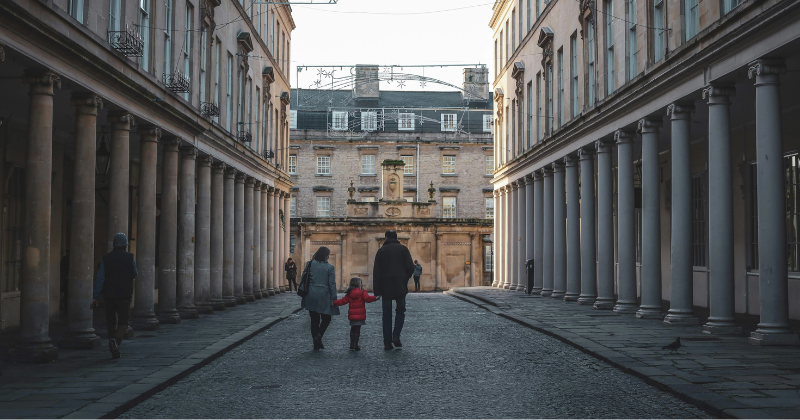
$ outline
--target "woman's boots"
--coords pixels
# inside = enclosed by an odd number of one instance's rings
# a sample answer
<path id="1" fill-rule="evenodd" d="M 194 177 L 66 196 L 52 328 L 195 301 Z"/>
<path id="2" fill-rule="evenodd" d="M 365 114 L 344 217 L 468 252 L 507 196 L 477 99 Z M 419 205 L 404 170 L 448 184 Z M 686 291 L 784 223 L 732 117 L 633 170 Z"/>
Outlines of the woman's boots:
<path id="1" fill-rule="evenodd" d="M 356 332 L 352 331 L 350 333 L 350 350 L 353 351 L 360 351 L 360 348 L 358 344 L 360 336 L 360 332 Z"/>

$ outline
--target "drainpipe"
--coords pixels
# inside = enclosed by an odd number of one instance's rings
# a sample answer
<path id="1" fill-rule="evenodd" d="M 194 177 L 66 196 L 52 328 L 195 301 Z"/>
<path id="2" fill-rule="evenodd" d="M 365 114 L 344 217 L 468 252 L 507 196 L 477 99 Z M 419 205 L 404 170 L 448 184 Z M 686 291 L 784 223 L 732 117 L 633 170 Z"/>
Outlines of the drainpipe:
<path id="1" fill-rule="evenodd" d="M 417 143 L 416 148 L 416 166 L 415 173 L 416 177 L 416 182 L 415 201 L 419 203 L 419 179 L 421 174 L 420 174 L 419 170 L 420 166 L 419 161 L 420 157 L 419 150 L 419 143 Z"/>

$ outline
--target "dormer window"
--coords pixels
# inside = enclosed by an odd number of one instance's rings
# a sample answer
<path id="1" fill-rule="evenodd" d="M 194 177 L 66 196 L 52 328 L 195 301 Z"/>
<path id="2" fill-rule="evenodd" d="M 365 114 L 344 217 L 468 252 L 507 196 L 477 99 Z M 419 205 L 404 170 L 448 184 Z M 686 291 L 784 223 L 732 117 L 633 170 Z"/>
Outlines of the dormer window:
<path id="1" fill-rule="evenodd" d="M 348 129 L 348 113 L 345 111 L 333 111 L 332 114 L 332 127 L 331 125 L 332 130 L 343 131 Z"/>
<path id="2" fill-rule="evenodd" d="M 415 119 L 413 113 L 400 113 L 398 123 L 398 130 L 406 130 L 410 131 L 415 129 Z"/>
<path id="3" fill-rule="evenodd" d="M 441 131 L 446 132 L 455 132 L 457 124 L 457 114 L 441 114 Z"/>

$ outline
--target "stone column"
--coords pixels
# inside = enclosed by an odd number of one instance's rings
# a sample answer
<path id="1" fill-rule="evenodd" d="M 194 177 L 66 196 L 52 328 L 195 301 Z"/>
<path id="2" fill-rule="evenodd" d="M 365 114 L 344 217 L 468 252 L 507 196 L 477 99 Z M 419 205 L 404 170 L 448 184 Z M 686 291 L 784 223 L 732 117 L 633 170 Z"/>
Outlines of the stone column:
<path id="1" fill-rule="evenodd" d="M 197 149 L 193 146 L 181 148 L 180 193 L 181 199 L 179 204 L 178 225 L 178 238 L 177 249 L 178 253 L 177 266 L 177 309 L 181 319 L 195 319 L 200 317 L 195 304 L 195 255 L 196 225 L 195 205 L 196 195 L 196 171 Z"/>
<path id="2" fill-rule="evenodd" d="M 253 193 L 253 257 L 252 292 L 255 299 L 262 299 L 261 268 L 261 187 L 261 181 L 255 181 Z"/>
<path id="3" fill-rule="evenodd" d="M 510 196 L 511 205 L 509 209 L 511 223 L 510 232 L 511 245 L 510 249 L 511 255 L 509 259 L 511 266 L 509 282 L 507 289 L 512 290 L 517 290 L 520 274 L 520 263 L 519 259 L 520 253 L 520 215 L 518 211 L 520 194 L 516 181 L 512 181 L 509 186 L 511 197 Z"/>
<path id="4" fill-rule="evenodd" d="M 579 150 L 580 168 L 580 210 L 581 272 L 581 290 L 578 300 L 579 305 L 593 305 L 597 297 L 597 261 L 595 227 L 595 193 L 594 170 L 594 151 L 587 146 Z"/>
<path id="5" fill-rule="evenodd" d="M 203 156 L 198 159 L 197 200 L 197 209 L 195 255 L 195 278 L 195 305 L 199 314 L 213 314 L 213 307 L 211 301 L 211 242 L 212 186 L 212 172 L 211 167 L 213 159 L 209 156 Z M 221 287 L 218 296 L 221 304 Z M 221 236 L 215 239 L 221 241 Z"/>
<path id="6" fill-rule="evenodd" d="M 225 164 L 217 161 L 213 165 L 210 191 L 211 195 L 210 246 L 210 302 L 213 310 L 225 310 L 226 304 L 223 299 L 224 281 L 226 240 L 225 231 L 225 206 L 226 185 Z"/>
<path id="7" fill-rule="evenodd" d="M 95 94 L 74 94 L 70 103 L 76 107 L 76 125 L 74 151 L 74 169 L 72 207 L 72 219 L 70 243 L 68 290 L 68 329 L 59 341 L 59 347 L 89 349 L 100 346 L 100 340 L 93 327 L 93 314 L 90 308 L 93 295 L 94 253 L 95 193 L 96 138 L 96 123 L 98 111 L 103 105 L 102 99 Z"/>
<path id="8" fill-rule="evenodd" d="M 594 305 L 595 309 L 613 309 L 615 301 L 614 290 L 614 241 L 613 218 L 613 186 L 611 157 L 612 147 L 610 143 L 601 141 L 595 142 L 597 153 L 597 204 L 597 242 L 598 296 Z"/>
<path id="9" fill-rule="evenodd" d="M 280 190 L 276 189 L 273 193 L 273 215 L 274 219 L 273 252 L 273 280 L 276 293 L 280 293 L 285 292 L 285 286 L 281 279 L 281 270 L 283 270 L 283 266 L 280 261 L 281 257 L 280 240 L 280 216 L 279 212 L 280 206 L 280 197 L 282 193 Z"/>
<path id="10" fill-rule="evenodd" d="M 578 162 L 577 156 L 569 155 L 565 158 L 566 170 L 567 220 L 567 289 L 564 298 L 565 301 L 573 302 L 577 301 L 581 291 L 581 251 L 580 238 L 581 232 L 579 179 Z"/>
<path id="11" fill-rule="evenodd" d="M 160 323 L 165 324 L 175 324 L 180 323 L 180 316 L 177 310 L 176 296 L 177 290 L 176 277 L 178 210 L 177 194 L 178 180 L 178 155 L 180 139 L 173 137 L 164 142 L 162 161 L 162 177 L 161 200 L 159 227 L 159 261 L 158 284 L 158 301 L 157 316 Z"/>
<path id="12" fill-rule="evenodd" d="M 635 203 L 633 177 L 633 152 L 632 154 L 634 132 L 619 130 L 615 132 L 618 155 L 618 198 L 617 221 L 618 249 L 618 298 L 613 312 L 620 313 L 634 313 L 638 310 L 636 275 L 636 260 Z"/>
<path id="13" fill-rule="evenodd" d="M 671 205 L 671 291 L 670 308 L 664 320 L 665 324 L 694 325 L 699 322 L 693 311 L 693 269 L 692 248 L 691 157 L 690 134 L 691 114 L 694 110 L 693 102 L 677 102 L 669 105 L 667 111 L 671 118 Z"/>
<path id="14" fill-rule="evenodd" d="M 223 204 L 224 208 L 223 223 L 223 281 L 222 285 L 223 295 L 223 301 L 227 307 L 234 307 L 237 303 L 234 294 L 234 247 L 235 241 L 234 224 L 234 197 L 235 183 L 234 179 L 237 172 L 234 168 L 228 167 L 225 172 L 224 179 L 224 195 Z"/>
<path id="15" fill-rule="evenodd" d="M 659 118 L 647 118 L 639 121 L 638 125 L 642 138 L 642 238 L 646 239 L 642 241 L 641 282 L 641 305 L 636 314 L 636 318 L 647 319 L 663 319 L 662 306 L 661 256 L 660 195 L 659 131 L 663 121 Z"/>
<path id="16" fill-rule="evenodd" d="M 286 192 L 283 204 L 284 217 L 283 244 L 283 258 L 281 266 L 282 274 L 284 281 L 288 288 L 288 281 L 286 278 L 283 264 L 287 261 L 289 257 L 290 245 L 290 215 L 289 210 L 291 194 Z M 345 261 L 344 256 L 342 256 L 342 264 Z"/>
<path id="17" fill-rule="evenodd" d="M 247 177 L 244 190 L 244 234 L 243 257 L 243 294 L 248 302 L 256 301 L 253 292 L 253 287 L 254 249 L 253 238 L 254 234 L 253 229 L 254 224 L 253 217 L 254 206 L 253 202 L 254 192 L 253 194 L 255 180 L 251 177 Z"/>
<path id="18" fill-rule="evenodd" d="M 553 180 L 553 246 L 554 260 L 553 277 L 554 281 L 553 290 L 551 297 L 561 299 L 565 298 L 567 274 L 566 269 L 566 213 L 565 190 L 565 169 L 563 161 L 557 160 L 552 166 L 554 171 Z"/>
<path id="19" fill-rule="evenodd" d="M 275 274 L 275 262 L 274 264 L 275 255 L 274 250 L 275 238 L 275 188 L 270 186 L 267 195 L 267 230 L 267 256 L 268 266 L 267 273 L 268 292 L 270 296 L 273 296 L 280 291 L 276 289 Z"/>
<path id="20" fill-rule="evenodd" d="M 518 274 L 516 282 L 517 286 L 516 290 L 523 291 L 526 289 L 527 281 L 526 263 L 527 251 L 527 241 L 526 237 L 527 227 L 527 214 L 526 210 L 527 196 L 527 191 L 525 185 L 525 179 L 521 178 L 515 182 L 517 186 L 518 202 L 517 210 L 518 224 L 518 256 L 517 260 Z"/>
<path id="21" fill-rule="evenodd" d="M 792 333 L 788 323 L 788 284 L 786 216 L 782 137 L 781 127 L 780 80 L 779 75 L 785 73 L 786 69 L 783 59 L 761 59 L 750 64 L 748 74 L 750 78 L 755 77 L 756 95 L 756 143 L 757 157 L 758 229 L 760 321 L 756 331 L 751 333 L 750 344 L 767 345 L 796 345 L 799 341 L 797 335 Z"/>
<path id="22" fill-rule="evenodd" d="M 244 267 L 245 231 L 244 210 L 245 204 L 244 200 L 245 192 L 245 173 L 238 172 L 235 179 L 234 200 L 234 280 L 234 296 L 237 304 L 245 304 L 247 300 L 244 294 L 243 284 L 244 282 Z"/>
<path id="23" fill-rule="evenodd" d="M 541 170 L 537 170 L 533 175 L 534 185 L 534 205 L 532 210 L 533 214 L 534 222 L 534 286 L 531 292 L 532 296 L 540 297 L 543 289 L 543 254 L 544 256 L 543 243 L 544 235 L 543 231 L 544 187 L 543 174 Z"/>
<path id="24" fill-rule="evenodd" d="M 704 327 L 704 332 L 714 334 L 724 334 L 741 335 L 741 329 L 734 322 L 735 305 L 733 250 L 733 193 L 732 180 L 733 174 L 731 160 L 730 109 L 729 97 L 736 93 L 732 85 L 713 84 L 706 87 L 703 91 L 703 97 L 708 100 L 709 110 L 708 153 L 708 196 L 709 214 L 714 216 L 709 218 L 709 258 L 708 262 L 709 280 L 710 315 Z"/>
<path id="25" fill-rule="evenodd" d="M 511 281 L 515 276 L 515 270 L 514 272 L 516 253 L 516 248 L 514 244 L 517 237 L 516 230 L 514 225 L 515 217 L 514 213 L 516 209 L 513 204 L 513 192 L 510 184 L 505 187 L 505 195 L 504 210 L 506 221 L 504 229 L 506 247 L 505 258 L 505 264 L 503 284 L 503 289 L 510 289 Z M 437 260 L 440 265 L 442 260 Z"/>
<path id="26" fill-rule="evenodd" d="M 155 249 L 156 227 L 156 194 L 158 141 L 161 135 L 161 130 L 157 127 L 140 125 L 138 129 L 140 149 L 138 198 L 136 249 L 137 275 L 135 283 L 135 293 L 133 313 L 131 317 L 131 325 L 134 329 L 145 330 L 152 330 L 158 327 L 159 322 L 154 313 L 155 291 Z"/>
<path id="27" fill-rule="evenodd" d="M 28 136 L 26 166 L 25 227 L 22 233 L 23 255 L 20 307 L 19 311 L 20 321 L 18 348 L 14 350 L 13 358 L 34 362 L 48 362 L 58 359 L 58 349 L 53 346 L 49 336 L 50 232 L 52 176 L 52 148 L 54 87 L 60 88 L 60 77 L 51 71 L 47 70 L 39 73 L 26 72 L 23 82 L 30 85 L 29 93 L 30 99 L 28 125 Z"/>
<path id="28" fill-rule="evenodd" d="M 500 194 L 500 190 L 496 188 L 493 192 L 494 205 L 493 242 L 493 254 L 492 287 L 496 287 L 500 284 L 499 280 L 501 273 L 501 258 L 500 254 L 502 247 L 498 246 L 501 244 L 501 224 L 503 219 L 501 216 L 502 212 L 502 208 Z"/>
<path id="29" fill-rule="evenodd" d="M 542 261 L 543 275 L 543 288 L 541 292 L 541 297 L 551 297 L 554 287 L 554 264 L 553 235 L 554 231 L 553 226 L 554 222 L 553 215 L 553 174 L 552 167 L 545 166 L 543 170 L 544 175 L 543 210 L 543 257 Z"/>
<path id="30" fill-rule="evenodd" d="M 525 237 L 526 251 L 525 267 L 527 267 L 527 261 L 535 258 L 535 245 L 534 240 L 535 236 L 534 219 L 534 186 L 533 175 L 529 174 L 524 177 L 526 196 L 524 211 L 526 215 Z M 533 291 L 533 286 L 528 284 L 528 273 L 526 268 L 524 276 L 524 291 L 530 295 Z"/>
<path id="31" fill-rule="evenodd" d="M 270 186 L 262 183 L 261 188 L 261 272 L 261 297 L 266 298 L 275 293 L 270 293 L 269 280 L 270 276 L 269 271 L 269 254 L 267 251 L 269 248 L 269 236 L 270 232 L 269 223 L 269 194 Z M 298 269 L 300 268 L 298 264 Z"/>
<path id="32" fill-rule="evenodd" d="M 125 233 L 130 239 L 129 228 L 130 161 L 130 128 L 134 121 L 134 117 L 126 111 L 109 111 L 107 119 L 111 124 L 111 131 L 109 177 L 108 227 L 107 234 L 108 239 L 106 248 L 108 252 L 113 249 L 113 238 L 116 233 Z"/>

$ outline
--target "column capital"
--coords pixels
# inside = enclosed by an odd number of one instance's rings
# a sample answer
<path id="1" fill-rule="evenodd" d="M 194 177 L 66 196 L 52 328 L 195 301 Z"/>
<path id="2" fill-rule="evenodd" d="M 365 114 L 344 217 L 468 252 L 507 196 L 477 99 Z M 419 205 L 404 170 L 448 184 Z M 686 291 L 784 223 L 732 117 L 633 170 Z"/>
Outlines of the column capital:
<path id="1" fill-rule="evenodd" d="M 261 187 L 262 183 L 262 181 L 258 180 L 254 180 L 254 189 L 260 192 Z"/>
<path id="2" fill-rule="evenodd" d="M 525 177 L 523 177 L 518 179 L 514 182 L 516 183 L 518 188 L 520 189 L 524 189 L 526 182 Z"/>
<path id="3" fill-rule="evenodd" d="M 579 149 L 578 150 L 579 160 L 589 160 L 593 159 L 594 152 L 595 152 L 594 148 L 594 144 L 590 146 L 586 146 Z"/>
<path id="4" fill-rule="evenodd" d="M 270 190 L 271 187 L 265 182 L 261 183 L 262 193 L 264 193 L 268 194 Z"/>
<path id="5" fill-rule="evenodd" d="M 73 93 L 70 100 L 70 105 L 77 107 L 77 113 L 80 114 L 97 115 L 99 109 L 103 109 L 103 99 L 97 94 L 89 92 L 81 92 L 79 93 Z"/>
<path id="6" fill-rule="evenodd" d="M 139 125 L 137 131 L 140 136 L 140 141 L 153 142 L 157 142 L 160 140 L 162 133 L 160 128 L 156 126 L 152 125 Z"/>
<path id="7" fill-rule="evenodd" d="M 109 110 L 107 114 L 106 120 L 111 123 L 113 129 L 121 130 L 125 130 L 129 131 L 131 125 L 135 125 L 135 117 L 130 112 L 122 110 Z"/>
<path id="8" fill-rule="evenodd" d="M 492 191 L 492 193 L 494 197 L 500 197 L 501 193 L 500 190 L 496 189 Z"/>
<path id="9" fill-rule="evenodd" d="M 213 170 L 218 172 L 220 173 L 224 173 L 226 168 L 226 164 L 221 161 L 217 160 L 211 162 Z M 214 159 L 209 156 L 209 158 L 213 160 Z"/>
<path id="10" fill-rule="evenodd" d="M 639 120 L 637 126 L 637 131 L 640 133 L 658 133 L 660 129 L 663 125 L 663 118 L 652 118 L 648 117 Z"/>
<path id="11" fill-rule="evenodd" d="M 192 146 L 184 146 L 179 148 L 182 158 L 187 159 L 196 159 L 198 155 L 198 151 L 196 147 Z"/>
<path id="12" fill-rule="evenodd" d="M 244 183 L 246 178 L 247 178 L 246 174 L 237 170 L 235 174 L 235 177 L 236 183 Z"/>
<path id="13" fill-rule="evenodd" d="M 563 158 L 564 162 L 566 165 L 566 167 L 575 167 L 578 165 L 579 157 L 574 154 L 569 154 Z"/>
<path id="14" fill-rule="evenodd" d="M 275 197 L 279 197 L 281 192 L 278 188 L 273 187 L 273 189 L 271 191 L 272 196 Z"/>
<path id="15" fill-rule="evenodd" d="M 552 177 L 553 173 L 553 169 L 552 166 L 544 166 L 541 170 L 542 173 L 545 178 L 550 177 Z"/>
<path id="16" fill-rule="evenodd" d="M 707 99 L 709 105 L 724 104 L 730 104 L 729 98 L 735 95 L 736 91 L 733 83 L 712 83 L 703 88 L 702 93 L 703 99 Z"/>
<path id="17" fill-rule="evenodd" d="M 205 155 L 203 156 L 199 156 L 198 158 L 199 166 L 211 167 L 214 162 L 213 158 L 209 155 Z"/>
<path id="18" fill-rule="evenodd" d="M 691 113 L 695 112 L 695 107 L 693 101 L 676 101 L 667 106 L 667 113 L 671 118 L 671 120 L 690 119 L 691 117 Z"/>
<path id="19" fill-rule="evenodd" d="M 552 170 L 555 172 L 564 172 L 565 170 L 565 166 L 563 160 L 556 160 L 551 164 L 552 166 Z"/>
<path id="20" fill-rule="evenodd" d="M 763 58 L 751 62 L 748 66 L 748 78 L 753 79 L 755 77 L 758 84 L 758 76 L 777 76 L 785 73 L 786 71 L 785 61 L 781 58 Z"/>
<path id="21" fill-rule="evenodd" d="M 253 188 L 254 184 L 255 184 L 255 180 L 253 177 L 247 176 L 245 178 L 245 183 L 248 188 Z"/>
<path id="22" fill-rule="evenodd" d="M 162 142 L 164 146 L 164 151 L 177 152 L 179 148 L 181 141 L 180 137 L 174 136 L 169 136 Z"/>
<path id="23" fill-rule="evenodd" d="M 534 179 L 533 174 L 531 173 L 526 175 L 523 178 L 527 186 L 528 185 L 533 185 Z"/>
<path id="24" fill-rule="evenodd" d="M 511 184 L 507 184 L 504 188 L 506 192 L 506 194 L 510 194 L 513 188 Z"/>
<path id="25" fill-rule="evenodd" d="M 39 87 L 54 88 L 61 89 L 61 81 L 60 76 L 51 69 L 41 71 L 29 70 L 25 70 L 23 77 L 23 84 L 28 84 L 32 85 L 32 89 L 37 86 Z M 47 92 L 40 92 L 41 94 L 45 94 Z M 52 88 L 49 93 L 52 95 Z"/>
<path id="26" fill-rule="evenodd" d="M 614 134 L 614 138 L 617 144 L 628 143 L 632 143 L 636 134 L 632 131 L 624 130 L 617 130 Z"/>
<path id="27" fill-rule="evenodd" d="M 510 182 L 509 187 L 512 191 L 517 190 L 519 186 L 518 185 L 516 180 Z"/>
<path id="28" fill-rule="evenodd" d="M 541 181 L 543 178 L 543 174 L 542 170 L 537 170 L 532 173 L 532 174 L 534 181 L 534 182 L 539 181 Z"/>
<path id="29" fill-rule="evenodd" d="M 597 153 L 599 154 L 606 153 L 610 153 L 612 150 L 612 142 L 611 142 L 599 140 L 595 142 L 595 148 Z"/>
<path id="30" fill-rule="evenodd" d="M 291 196 L 291 192 L 286 192 L 285 195 L 285 200 L 290 200 Z"/>
<path id="31" fill-rule="evenodd" d="M 237 169 L 229 165 L 228 165 L 224 167 L 225 173 L 225 177 L 228 178 L 234 178 L 238 172 Z"/>

